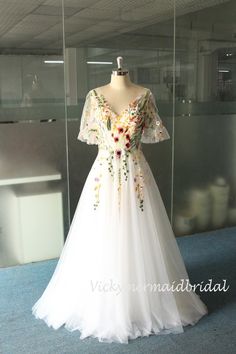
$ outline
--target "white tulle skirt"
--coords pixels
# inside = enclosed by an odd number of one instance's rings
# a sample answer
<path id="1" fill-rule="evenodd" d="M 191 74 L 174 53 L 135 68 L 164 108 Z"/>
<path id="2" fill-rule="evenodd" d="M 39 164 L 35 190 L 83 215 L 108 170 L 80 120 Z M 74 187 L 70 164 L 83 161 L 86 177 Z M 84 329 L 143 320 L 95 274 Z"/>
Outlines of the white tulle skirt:
<path id="1" fill-rule="evenodd" d="M 123 173 L 119 174 L 120 160 L 113 161 L 113 178 L 110 172 L 106 150 L 100 149 L 87 178 L 75 212 L 65 244 L 54 272 L 44 292 L 32 308 L 32 312 L 35 317 L 44 320 L 48 326 L 57 329 L 63 325 L 70 331 L 79 330 L 81 339 L 91 336 L 97 338 L 101 342 L 112 342 L 127 343 L 131 339 L 152 334 L 183 333 L 183 326 L 193 325 L 204 315 L 208 313 L 207 307 L 194 291 L 184 290 L 180 291 L 164 290 L 166 285 L 177 285 L 189 280 L 187 272 L 168 218 L 160 193 L 151 170 L 141 150 L 127 157 L 128 177 Z M 142 174 L 143 211 L 140 207 L 137 190 L 137 171 Z M 97 205 L 94 209 L 94 199 Z"/>

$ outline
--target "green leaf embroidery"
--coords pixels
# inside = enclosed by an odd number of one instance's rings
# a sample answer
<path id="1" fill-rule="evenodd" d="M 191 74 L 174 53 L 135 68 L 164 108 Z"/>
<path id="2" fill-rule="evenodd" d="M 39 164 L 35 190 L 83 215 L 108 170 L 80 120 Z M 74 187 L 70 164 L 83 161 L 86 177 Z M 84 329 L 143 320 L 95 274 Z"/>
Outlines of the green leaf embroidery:
<path id="1" fill-rule="evenodd" d="M 110 130 L 111 130 L 111 121 L 110 117 L 108 117 L 107 122 L 107 129 Z"/>
<path id="2" fill-rule="evenodd" d="M 136 139 L 135 135 L 133 135 L 130 141 L 131 148 L 132 148 L 136 146 Z"/>

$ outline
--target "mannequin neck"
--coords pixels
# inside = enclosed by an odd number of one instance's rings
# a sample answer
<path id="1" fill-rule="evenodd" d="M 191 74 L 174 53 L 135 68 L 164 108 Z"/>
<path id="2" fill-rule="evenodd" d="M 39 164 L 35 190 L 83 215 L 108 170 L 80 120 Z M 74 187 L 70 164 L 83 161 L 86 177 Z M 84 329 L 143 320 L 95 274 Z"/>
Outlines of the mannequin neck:
<path id="1" fill-rule="evenodd" d="M 125 74 L 127 75 L 119 76 L 117 76 L 112 74 L 111 76 L 111 80 L 109 85 L 113 88 L 118 89 L 122 89 L 126 87 L 132 86 L 132 83 L 129 76 L 129 73 Z"/>

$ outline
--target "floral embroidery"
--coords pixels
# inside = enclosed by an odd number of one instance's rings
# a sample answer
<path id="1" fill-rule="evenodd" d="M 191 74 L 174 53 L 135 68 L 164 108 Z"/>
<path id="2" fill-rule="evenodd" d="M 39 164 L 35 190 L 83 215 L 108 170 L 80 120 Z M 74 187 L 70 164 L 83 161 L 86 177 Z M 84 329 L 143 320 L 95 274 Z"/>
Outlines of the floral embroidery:
<path id="1" fill-rule="evenodd" d="M 134 178 L 135 187 L 135 191 L 136 191 L 139 202 L 139 206 L 143 212 L 144 209 L 143 207 L 144 197 L 143 193 L 144 183 L 144 175 L 140 167 L 140 165 L 138 161 L 133 156 L 133 160 L 135 164 L 136 166 L 137 164 L 137 170 L 136 174 Z"/>
<path id="2" fill-rule="evenodd" d="M 99 161 L 100 165 L 104 164 L 105 158 L 108 170 L 113 179 L 117 177 L 118 185 L 117 189 L 118 195 L 118 202 L 120 206 L 120 201 L 122 185 L 122 174 L 124 180 L 127 181 L 129 174 L 129 167 L 128 160 L 131 155 L 135 168 L 135 174 L 133 181 L 135 190 L 141 211 L 144 211 L 144 175 L 140 161 L 141 142 L 148 143 L 158 142 L 170 138 L 168 133 L 159 116 L 153 93 L 148 89 L 134 100 L 119 114 L 115 113 L 107 101 L 103 94 L 98 94 L 94 88 L 87 94 L 81 121 L 80 133 L 77 138 L 90 144 L 96 144 L 107 152 L 106 156 L 99 156 Z M 102 175 L 100 169 L 95 179 L 94 189 L 95 193 L 94 209 L 98 208 Z"/>
<path id="3" fill-rule="evenodd" d="M 99 203 L 99 194 L 101 186 L 101 180 L 102 174 L 100 174 L 99 177 L 95 177 L 95 188 L 94 186 L 95 195 L 94 210 L 96 209 Z"/>
<path id="4" fill-rule="evenodd" d="M 82 115 L 81 119 L 80 130 L 77 139 L 82 140 L 80 141 L 85 142 L 88 144 L 100 144 L 100 128 L 97 123 L 97 111 L 96 102 L 94 102 L 91 98 L 91 92 L 88 92 L 87 96 L 86 97 Z"/>
<path id="5" fill-rule="evenodd" d="M 159 115 L 159 113 L 158 109 L 156 105 L 155 99 L 151 91 L 145 108 L 146 114 L 145 125 L 142 134 L 141 142 L 146 143 L 154 143 L 162 141 L 170 138 L 170 136 L 161 119 Z"/>

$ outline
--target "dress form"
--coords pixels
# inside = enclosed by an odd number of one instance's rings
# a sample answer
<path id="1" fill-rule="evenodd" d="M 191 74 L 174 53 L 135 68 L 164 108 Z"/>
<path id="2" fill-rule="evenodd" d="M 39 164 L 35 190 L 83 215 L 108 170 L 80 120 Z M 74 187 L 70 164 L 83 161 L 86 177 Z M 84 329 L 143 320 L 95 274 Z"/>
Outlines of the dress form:
<path id="1" fill-rule="evenodd" d="M 145 92 L 146 89 L 144 87 L 134 84 L 131 80 L 129 75 L 129 71 L 126 69 L 122 69 L 123 58 L 118 56 L 117 60 L 118 64 L 118 69 L 112 71 L 110 83 L 106 85 L 99 87 L 95 89 L 98 94 L 102 94 L 110 104 L 116 112 L 122 112 L 124 108 L 128 106 L 128 104 L 134 100 L 137 96 Z"/>

